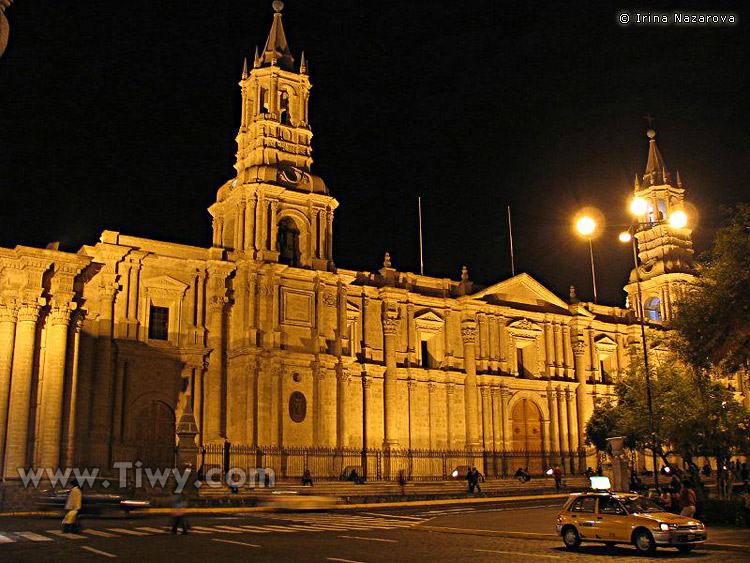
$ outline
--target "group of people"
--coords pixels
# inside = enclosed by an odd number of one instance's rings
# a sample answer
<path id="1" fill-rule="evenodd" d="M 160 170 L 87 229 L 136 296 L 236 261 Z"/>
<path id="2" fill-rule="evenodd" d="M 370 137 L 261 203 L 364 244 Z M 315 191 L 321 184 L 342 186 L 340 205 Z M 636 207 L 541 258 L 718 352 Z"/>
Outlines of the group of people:
<path id="1" fill-rule="evenodd" d="M 529 482 L 531 479 L 531 475 L 529 472 L 528 468 L 523 468 L 519 467 L 513 476 L 523 483 Z"/>
<path id="2" fill-rule="evenodd" d="M 697 508 L 697 497 L 693 483 L 688 479 L 680 480 L 677 476 L 673 476 L 669 485 L 661 490 L 659 494 L 658 501 L 666 510 L 683 516 L 692 517 L 695 515 Z"/>
<path id="3" fill-rule="evenodd" d="M 481 472 L 480 473 L 476 467 L 471 467 L 467 473 L 466 479 L 468 483 L 468 487 L 469 493 L 481 492 L 480 482 L 484 482 L 484 477 Z"/>

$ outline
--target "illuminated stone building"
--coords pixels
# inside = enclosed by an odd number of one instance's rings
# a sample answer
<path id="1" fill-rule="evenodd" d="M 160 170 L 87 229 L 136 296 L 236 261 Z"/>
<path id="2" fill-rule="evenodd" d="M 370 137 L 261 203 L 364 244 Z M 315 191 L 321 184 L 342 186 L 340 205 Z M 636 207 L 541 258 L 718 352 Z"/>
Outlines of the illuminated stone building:
<path id="1" fill-rule="evenodd" d="M 212 207 L 213 237 L 210 247 L 187 246 L 104 231 L 99 241 L 74 253 L 20 246 L 0 250 L 0 449 L 4 475 L 14 477 L 21 466 L 110 466 L 114 461 L 140 459 L 147 465 L 171 465 L 177 420 L 194 412 L 200 445 L 228 442 L 252 446 L 451 450 L 543 453 L 524 463 L 539 471 L 544 463 L 560 462 L 559 451 L 574 452 L 563 460 L 578 469 L 585 423 L 598 399 L 611 394 L 611 378 L 628 364 L 628 346 L 638 333 L 631 310 L 562 300 L 525 273 L 483 289 L 471 282 L 465 268 L 459 281 L 400 272 L 387 255 L 381 268 L 373 273 L 348 270 L 334 264 L 332 226 L 338 202 L 312 170 L 311 130 L 308 103 L 311 86 L 303 54 L 298 65 L 291 55 L 278 11 L 265 47 L 245 68 L 240 81 L 242 103 L 235 176 L 221 186 Z M 660 228 L 639 234 L 644 264 L 644 295 L 660 298 L 662 318 L 669 316 L 669 287 L 684 278 L 691 251 L 689 235 Z M 682 197 L 681 186 L 672 186 L 653 139 L 647 172 L 636 192 L 654 201 L 654 211 Z"/>

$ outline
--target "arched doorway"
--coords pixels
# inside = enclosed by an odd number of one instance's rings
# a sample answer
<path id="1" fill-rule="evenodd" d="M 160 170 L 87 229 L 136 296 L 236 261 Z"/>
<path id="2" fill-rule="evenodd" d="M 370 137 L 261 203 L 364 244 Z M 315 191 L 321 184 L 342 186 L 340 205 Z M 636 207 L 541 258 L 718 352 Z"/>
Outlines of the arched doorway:
<path id="1" fill-rule="evenodd" d="M 300 267 L 300 233 L 294 221 L 288 217 L 284 217 L 278 224 L 277 234 L 278 238 L 279 263 L 285 264 L 294 267 Z"/>
<path id="2" fill-rule="evenodd" d="M 519 467 L 528 468 L 531 474 L 543 474 L 543 463 L 542 418 L 540 410 L 532 400 L 525 398 L 521 398 L 512 409 L 511 422 L 513 461 L 511 467 L 514 471 Z"/>
<path id="3" fill-rule="evenodd" d="M 175 416 L 173 410 L 162 401 L 152 400 L 138 410 L 136 417 L 136 427 L 137 459 L 141 461 L 145 467 L 170 467 L 174 466 L 175 446 Z"/>

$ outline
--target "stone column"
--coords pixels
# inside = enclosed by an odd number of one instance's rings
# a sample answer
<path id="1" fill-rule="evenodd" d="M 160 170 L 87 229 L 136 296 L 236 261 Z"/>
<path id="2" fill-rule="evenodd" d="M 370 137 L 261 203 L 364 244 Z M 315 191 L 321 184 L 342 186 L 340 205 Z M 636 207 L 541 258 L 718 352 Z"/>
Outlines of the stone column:
<path id="1" fill-rule="evenodd" d="M 560 446 L 559 420 L 558 397 L 556 388 L 549 387 L 548 390 L 548 401 L 550 409 L 550 451 L 551 459 L 558 460 L 559 456 L 558 454 Z"/>
<path id="2" fill-rule="evenodd" d="M 578 424 L 576 414 L 575 396 L 569 389 L 565 389 L 565 400 L 567 403 L 567 412 L 569 435 L 569 440 L 568 449 L 571 453 L 571 455 L 575 455 L 579 448 L 579 439 Z M 574 466 L 571 470 L 575 471 Z"/>
<path id="3" fill-rule="evenodd" d="M 561 459 L 565 465 L 569 459 L 568 428 L 568 424 L 567 401 L 565 395 L 565 390 L 558 390 L 559 412 L 559 420 L 560 424 L 559 426 Z"/>
<path id="4" fill-rule="evenodd" d="M 562 327 L 563 336 L 562 340 L 563 362 L 564 371 L 563 372 L 566 378 L 571 378 L 571 371 L 575 371 L 571 364 L 570 351 L 570 329 L 568 325 L 564 324 Z"/>
<path id="5" fill-rule="evenodd" d="M 562 331 L 559 323 L 554 323 L 553 327 L 554 337 L 554 359 L 555 371 L 558 376 L 565 376 L 565 365 L 563 348 Z"/>
<path id="6" fill-rule="evenodd" d="M 413 379 L 409 378 L 407 381 L 408 409 L 407 418 L 408 416 L 408 449 L 410 450 L 414 448 L 414 444 L 416 440 L 416 418 L 417 404 L 416 400 L 417 392 L 417 382 Z"/>
<path id="7" fill-rule="evenodd" d="M 63 397 L 65 378 L 66 357 L 68 336 L 68 328 L 71 312 L 67 304 L 53 308 L 48 317 L 49 328 L 47 338 L 47 346 L 42 403 L 44 418 L 42 429 L 40 465 L 46 468 L 54 469 L 59 468 L 62 436 L 63 408 Z"/>
<path id="8" fill-rule="evenodd" d="M 448 449 L 455 447 L 455 438 L 453 422 L 453 403 L 455 392 L 455 384 L 451 382 L 447 382 L 445 386 L 446 394 L 446 436 Z"/>
<path id="9" fill-rule="evenodd" d="M 464 366 L 466 374 L 464 381 L 465 416 L 466 422 L 466 448 L 477 448 L 480 444 L 479 436 L 478 407 L 478 395 L 476 371 L 475 348 L 476 337 L 477 333 L 476 322 L 472 320 L 462 321 L 461 331 L 464 347 Z"/>
<path id="10" fill-rule="evenodd" d="M 494 440 L 493 435 L 492 416 L 491 418 L 492 408 L 490 400 L 490 388 L 484 385 L 480 387 L 480 392 L 482 404 L 482 416 L 483 438 L 482 442 L 484 451 L 492 451 Z"/>
<path id="11" fill-rule="evenodd" d="M 330 261 L 333 257 L 332 249 L 333 243 L 332 237 L 333 231 L 333 212 L 329 207 L 326 211 L 326 254 L 325 258 Z"/>
<path id="12" fill-rule="evenodd" d="M 17 315 L 18 311 L 14 302 L 0 304 L 0 475 L 2 475 L 3 464 L 5 456 L 6 431 L 10 388 Z"/>
<path id="13" fill-rule="evenodd" d="M 385 306 L 383 314 L 384 350 L 386 367 L 384 375 L 384 448 L 390 448 L 398 445 L 397 432 L 397 392 L 396 337 L 398 318 L 398 310 L 394 307 Z"/>
<path id="14" fill-rule="evenodd" d="M 19 309 L 17 317 L 14 352 L 13 356 L 8 415 L 4 472 L 4 477 L 19 478 L 18 469 L 27 466 L 27 448 L 32 378 L 36 338 L 36 324 L 39 313 L 39 306 L 35 304 L 24 304 Z"/>
<path id="15" fill-rule="evenodd" d="M 587 390 L 584 358 L 585 352 L 585 344 L 581 341 L 577 341 L 572 346 L 575 362 L 575 370 L 577 382 L 576 394 L 577 412 L 577 423 L 578 435 L 582 438 L 585 434 L 585 426 L 588 421 L 586 390 Z M 579 465 L 585 466 L 583 439 L 579 440 L 579 447 L 578 451 L 579 457 Z"/>
<path id="16" fill-rule="evenodd" d="M 337 447 L 345 447 L 349 446 L 350 423 L 350 418 L 347 407 L 348 405 L 348 397 L 349 375 L 345 369 L 339 364 L 336 369 L 337 391 L 337 401 L 338 406 L 337 411 L 338 426 L 337 443 Z"/>
<path id="17" fill-rule="evenodd" d="M 492 413 L 493 439 L 493 449 L 497 452 L 501 451 L 503 447 L 503 421 L 501 401 L 501 392 L 500 388 L 492 386 L 490 390 L 491 395 Z"/>
<path id="18" fill-rule="evenodd" d="M 227 300 L 225 285 L 225 273 L 218 268 L 210 268 L 209 273 L 209 280 L 211 291 L 208 300 L 209 315 L 208 324 L 208 346 L 211 350 L 209 358 L 206 389 L 204 440 L 209 443 L 222 440 L 222 424 L 223 354 L 224 343 L 223 339 L 224 307 Z"/>
<path id="19" fill-rule="evenodd" d="M 83 316 L 79 313 L 72 322 L 71 328 L 74 332 L 73 341 L 73 348 L 71 362 L 71 375 L 70 398 L 68 406 L 67 425 L 67 438 L 64 456 L 64 467 L 72 467 L 74 463 L 77 444 L 78 406 L 79 383 L 78 378 L 78 373 L 80 346 L 80 334 L 83 322 Z"/>
<path id="20" fill-rule="evenodd" d="M 117 278 L 116 273 L 100 274 L 104 276 L 99 287 L 99 316 L 97 320 L 98 328 L 96 347 L 96 356 L 94 386 L 93 415 L 91 435 L 92 451 L 89 459 L 90 463 L 103 466 L 109 464 L 110 459 L 112 422 L 113 358 L 112 343 L 113 329 L 112 322 L 113 302 L 117 289 L 115 282 Z"/>
<path id="21" fill-rule="evenodd" d="M 363 374 L 362 378 L 363 394 L 363 447 L 367 449 L 372 441 L 372 424 L 371 422 L 373 418 L 372 411 L 372 407 L 373 403 L 372 398 L 372 377 Z"/>
<path id="22" fill-rule="evenodd" d="M 545 321 L 544 326 L 545 352 L 546 360 L 546 375 L 551 378 L 556 375 L 555 367 L 556 361 L 554 354 L 553 325 L 551 321 Z"/>
<path id="23" fill-rule="evenodd" d="M 504 387 L 500 388 L 502 411 L 502 426 L 503 450 L 507 452 L 512 449 L 512 444 L 511 413 L 509 407 L 510 393 L 508 389 Z"/>
<path id="24" fill-rule="evenodd" d="M 435 396 L 436 386 L 435 382 L 430 381 L 427 385 L 428 397 L 428 421 L 429 443 L 429 449 L 432 450 L 436 449 L 436 421 L 437 419 L 435 409 Z"/>

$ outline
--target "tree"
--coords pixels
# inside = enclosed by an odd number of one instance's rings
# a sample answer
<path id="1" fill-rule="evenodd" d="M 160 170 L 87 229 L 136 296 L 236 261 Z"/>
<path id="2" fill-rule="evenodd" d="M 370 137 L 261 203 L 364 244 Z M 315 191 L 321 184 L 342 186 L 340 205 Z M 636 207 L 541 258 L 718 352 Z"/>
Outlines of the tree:
<path id="1" fill-rule="evenodd" d="M 717 232 L 711 250 L 699 263 L 699 277 L 696 283 L 691 285 L 676 302 L 676 312 L 670 326 L 679 335 L 674 344 L 676 351 L 684 361 L 700 370 L 718 370 L 724 373 L 732 373 L 750 368 L 750 204 L 741 204 L 732 210 L 727 225 Z"/>

